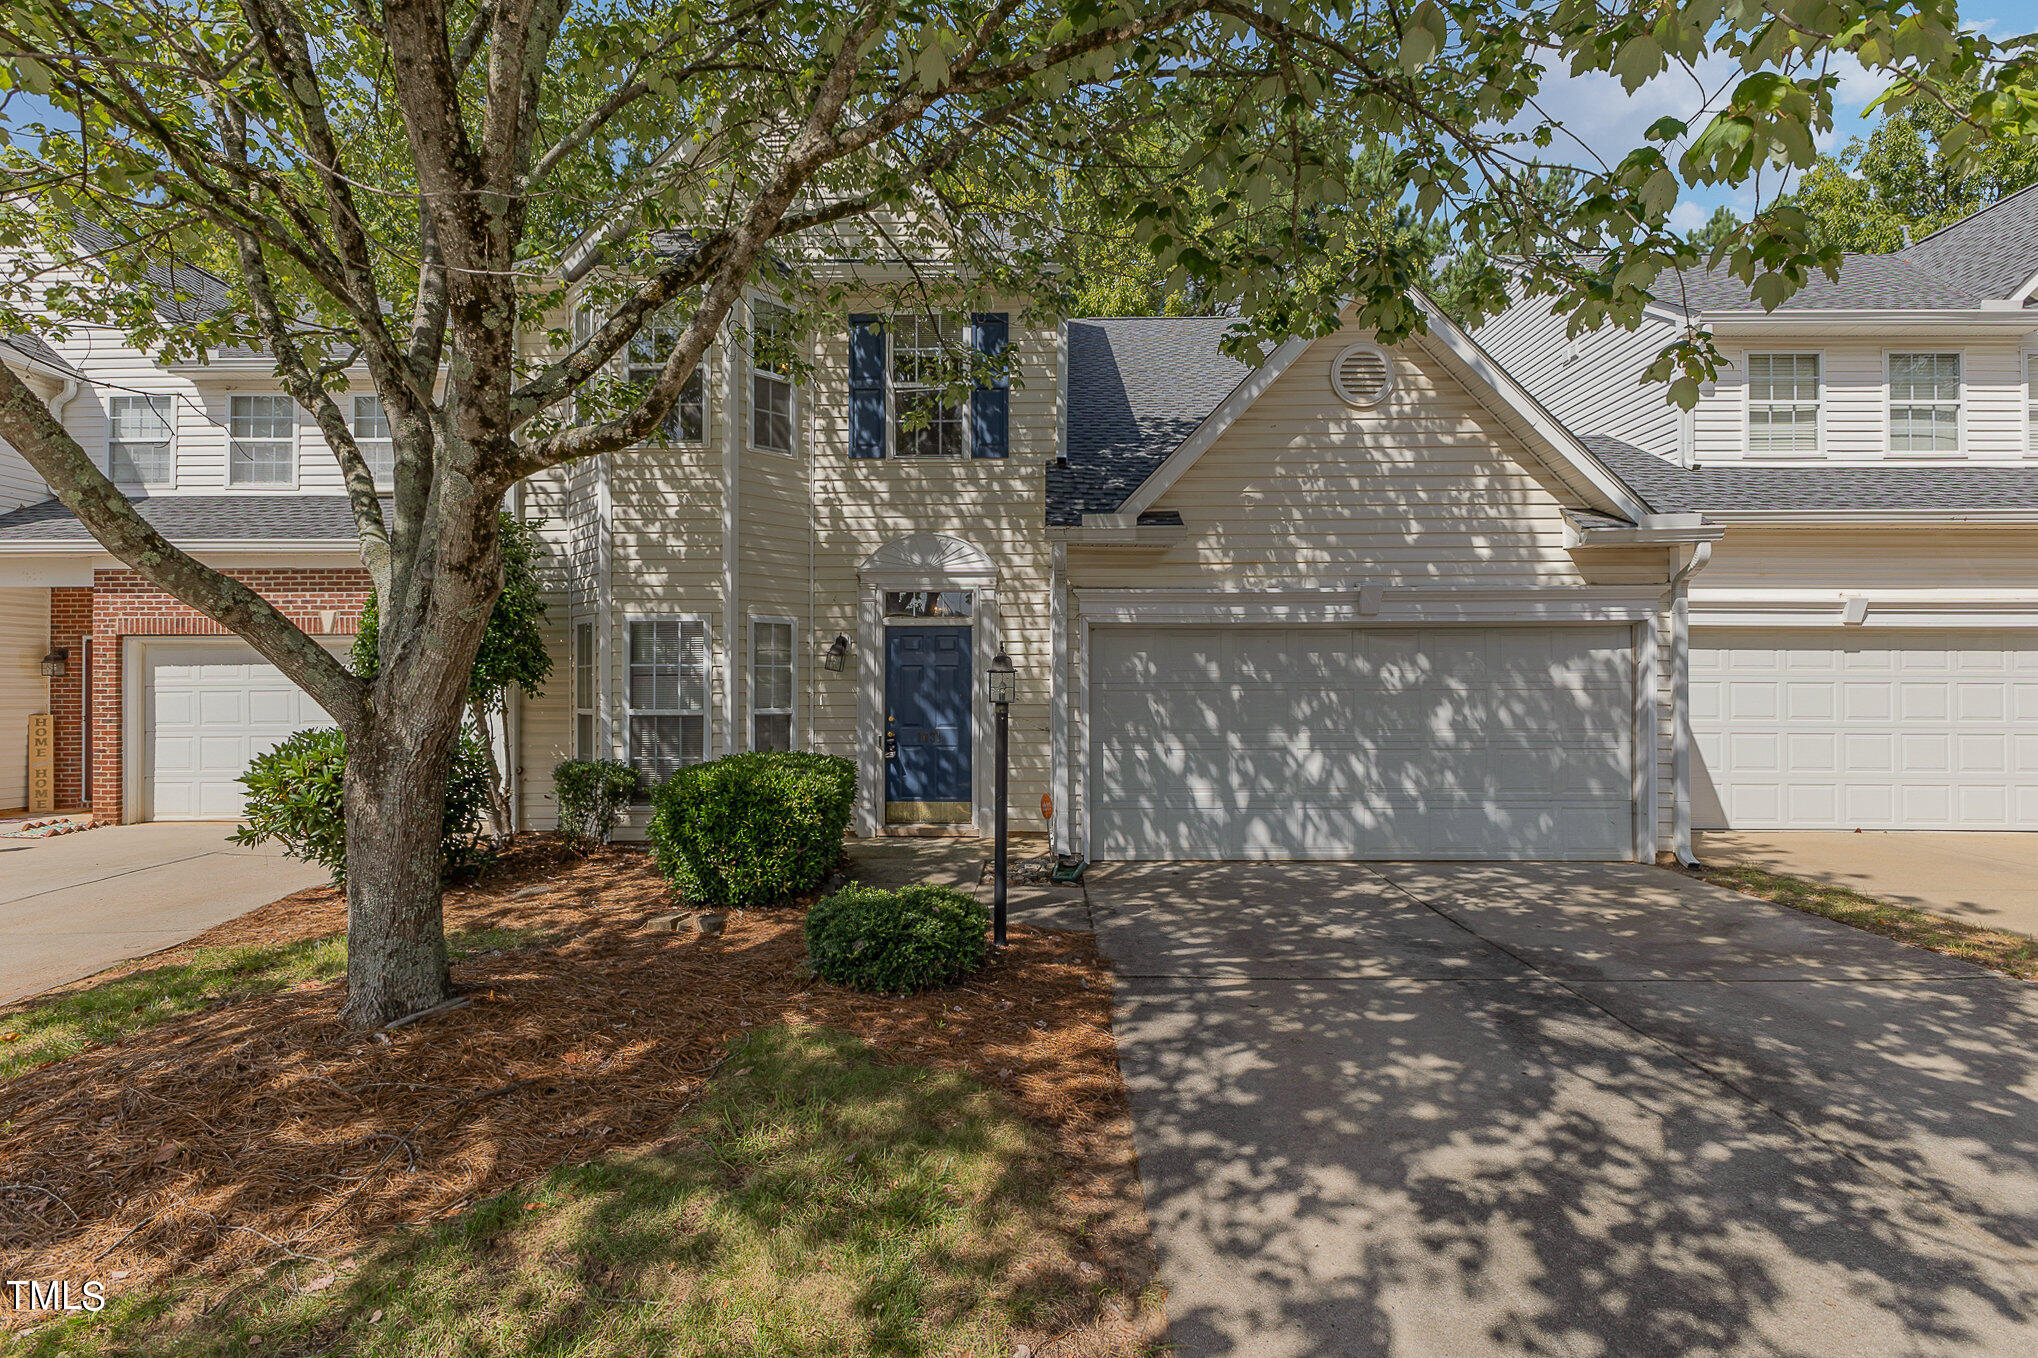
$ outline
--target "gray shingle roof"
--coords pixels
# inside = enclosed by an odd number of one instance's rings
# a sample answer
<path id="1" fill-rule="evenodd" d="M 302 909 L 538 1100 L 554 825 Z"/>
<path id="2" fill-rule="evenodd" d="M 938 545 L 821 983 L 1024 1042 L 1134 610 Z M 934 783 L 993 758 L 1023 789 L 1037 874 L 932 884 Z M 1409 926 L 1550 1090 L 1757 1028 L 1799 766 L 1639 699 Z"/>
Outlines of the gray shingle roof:
<path id="1" fill-rule="evenodd" d="M 1982 301 L 2009 299 L 2038 272 L 2038 184 L 2012 194 L 1904 248 L 1885 254 L 1848 254 L 1837 280 L 1815 271 L 1803 288 L 1785 301 L 1780 310 L 1867 309 L 1961 310 L 1977 308 Z M 1762 310 L 1746 285 L 1722 269 L 1689 271 L 1662 281 L 1656 290 L 1663 304 L 1696 313 Z"/>
<path id="2" fill-rule="evenodd" d="M 10 349 L 25 357 L 74 377 L 82 376 L 77 369 L 40 337 L 31 333 L 20 332 L 0 335 L 0 348 Z"/>
<path id="3" fill-rule="evenodd" d="M 347 497 L 250 494 L 138 497 L 134 502 L 142 517 L 174 543 L 241 541 L 331 541 L 336 545 L 352 544 L 357 537 Z M 53 499 L 0 514 L 0 545 L 75 545 L 93 541 L 90 532 L 69 510 Z"/>
<path id="4" fill-rule="evenodd" d="M 1959 510 L 2038 509 L 2038 467 L 1893 466 L 1889 467 L 1774 467 L 1737 465 L 1684 468 L 1610 437 L 1587 435 L 1581 441 L 1658 512 L 1804 511 Z"/>
<path id="5" fill-rule="evenodd" d="M 2038 272 L 2038 186 L 2034 184 L 1899 251 L 1899 255 L 1973 290 L 1983 298 L 2010 298 Z"/>
<path id="6" fill-rule="evenodd" d="M 1051 525 L 1074 525 L 1083 513 L 1110 513 L 1118 507 L 1251 371 L 1218 347 L 1234 320 L 1224 317 L 1081 318 L 1068 322 L 1068 464 L 1049 466 L 1047 480 L 1047 522 Z"/>
<path id="7" fill-rule="evenodd" d="M 73 236 L 81 248 L 92 255 L 116 256 L 140 247 L 147 278 L 156 292 L 154 307 L 160 318 L 173 324 L 196 324 L 224 308 L 229 300 L 228 283 L 201 267 L 175 258 L 163 250 L 129 245 L 99 225 L 79 218 L 73 225 Z"/>

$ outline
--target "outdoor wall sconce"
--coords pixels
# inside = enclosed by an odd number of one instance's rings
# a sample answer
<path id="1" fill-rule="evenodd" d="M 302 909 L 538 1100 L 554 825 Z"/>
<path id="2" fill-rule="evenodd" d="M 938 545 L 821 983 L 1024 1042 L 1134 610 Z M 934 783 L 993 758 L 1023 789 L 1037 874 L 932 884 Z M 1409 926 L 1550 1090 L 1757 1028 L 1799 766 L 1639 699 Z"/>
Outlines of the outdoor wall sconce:
<path id="1" fill-rule="evenodd" d="M 841 672 L 845 667 L 846 655 L 849 648 L 849 638 L 843 634 L 838 634 L 825 652 L 823 660 L 823 668 L 832 672 Z"/>
<path id="2" fill-rule="evenodd" d="M 68 648 L 52 647 L 42 659 L 40 666 L 41 673 L 44 677 L 53 678 L 65 677 L 68 672 Z"/>

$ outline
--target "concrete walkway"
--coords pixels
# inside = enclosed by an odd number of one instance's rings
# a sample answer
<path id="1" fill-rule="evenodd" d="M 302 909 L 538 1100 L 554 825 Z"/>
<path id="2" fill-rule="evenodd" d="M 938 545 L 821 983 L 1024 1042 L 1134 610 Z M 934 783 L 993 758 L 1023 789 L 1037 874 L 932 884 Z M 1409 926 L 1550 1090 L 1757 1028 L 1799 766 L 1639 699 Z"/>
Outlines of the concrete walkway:
<path id="1" fill-rule="evenodd" d="M 1835 885 L 1964 920 L 2038 936 L 2038 833 L 1978 832 L 1714 831 L 1695 834 L 1695 852 L 1703 863 L 1737 863 Z"/>
<path id="2" fill-rule="evenodd" d="M 120 961 L 173 945 L 283 895 L 327 881 L 324 871 L 286 858 L 269 846 L 249 850 L 226 842 L 232 824 L 205 822 L 114 826 L 43 840 L 0 840 L 0 1003 L 10 1002 L 97 972 Z"/>
<path id="3" fill-rule="evenodd" d="M 1093 869 L 1088 898 L 1100 941 L 1120 970 L 1117 1025 L 1176 1352 L 1191 1355 L 1768 1355 L 2038 1353 L 2038 988 L 1645 866 L 1131 864 Z"/>

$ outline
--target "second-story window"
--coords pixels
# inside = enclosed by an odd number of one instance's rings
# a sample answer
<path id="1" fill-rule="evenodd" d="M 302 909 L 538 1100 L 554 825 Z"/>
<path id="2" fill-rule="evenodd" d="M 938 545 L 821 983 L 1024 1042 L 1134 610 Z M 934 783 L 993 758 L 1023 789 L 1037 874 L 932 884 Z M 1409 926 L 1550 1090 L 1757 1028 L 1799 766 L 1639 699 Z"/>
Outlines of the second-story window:
<path id="1" fill-rule="evenodd" d="M 625 371 L 625 379 L 642 394 L 655 382 L 677 342 L 683 325 L 680 319 L 670 315 L 660 315 L 645 323 L 631 339 Z M 667 443 L 699 443 L 705 436 L 704 376 L 701 364 L 697 364 L 685 383 L 677 400 L 660 426 Z"/>
<path id="2" fill-rule="evenodd" d="M 789 453 L 793 450 L 794 384 L 791 313 L 785 306 L 759 299 L 751 307 L 752 417 L 751 446 L 768 451 Z"/>
<path id="3" fill-rule="evenodd" d="M 2027 413 L 2027 447 L 2030 452 L 2038 455 L 2038 353 L 2026 355 Z"/>
<path id="4" fill-rule="evenodd" d="M 1889 355 L 1889 450 L 1895 453 L 1952 455 L 1960 450 L 1962 363 L 1960 353 L 1898 353 Z"/>
<path id="5" fill-rule="evenodd" d="M 379 489 L 392 489 L 394 483 L 395 453 L 391 427 L 379 396 L 369 395 L 355 395 L 352 399 L 351 434 Z"/>
<path id="6" fill-rule="evenodd" d="M 949 398 L 946 389 L 954 361 L 950 351 L 957 341 L 958 327 L 951 317 L 918 314 L 896 317 L 891 326 L 891 354 L 893 443 L 895 457 L 963 457 L 967 452 L 964 405 Z"/>
<path id="7" fill-rule="evenodd" d="M 1748 355 L 1748 450 L 1751 455 L 1814 455 L 1818 453 L 1821 392 L 1821 356 L 1815 353 L 1765 353 Z"/>
<path id="8" fill-rule="evenodd" d="M 169 395 L 117 395 L 109 398 L 109 475 L 119 484 L 150 486 L 171 484 L 174 480 L 171 427 L 172 399 Z"/>
<path id="9" fill-rule="evenodd" d="M 235 395 L 230 398 L 230 428 L 229 483 L 235 485 L 289 485 L 294 479 L 295 415 L 291 398 L 279 395 Z"/>

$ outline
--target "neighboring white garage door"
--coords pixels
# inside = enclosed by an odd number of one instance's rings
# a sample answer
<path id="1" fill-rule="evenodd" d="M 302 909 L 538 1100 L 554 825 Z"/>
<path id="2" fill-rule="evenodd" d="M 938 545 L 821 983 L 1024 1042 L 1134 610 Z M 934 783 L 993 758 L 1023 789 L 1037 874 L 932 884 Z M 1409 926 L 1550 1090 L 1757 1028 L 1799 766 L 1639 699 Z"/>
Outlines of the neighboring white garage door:
<path id="1" fill-rule="evenodd" d="M 1698 755 L 1693 770 L 1694 823 L 1701 828 L 2038 829 L 2038 639 L 2028 632 L 1837 633 L 1833 630 L 1722 630 L 1695 628 L 1691 657 L 1692 720 Z"/>
<path id="2" fill-rule="evenodd" d="M 1632 649 L 1627 628 L 1384 629 L 1380 628 L 1098 627 L 1091 644 L 1090 856 L 1101 859 L 1415 857 L 1610 860 L 1632 857 Z"/>
<path id="3" fill-rule="evenodd" d="M 144 820 L 235 819 L 242 813 L 243 790 L 237 780 L 252 758 L 299 730 L 332 725 L 323 709 L 246 645 L 236 642 L 150 643 L 144 651 L 142 696 Z"/>

